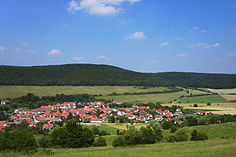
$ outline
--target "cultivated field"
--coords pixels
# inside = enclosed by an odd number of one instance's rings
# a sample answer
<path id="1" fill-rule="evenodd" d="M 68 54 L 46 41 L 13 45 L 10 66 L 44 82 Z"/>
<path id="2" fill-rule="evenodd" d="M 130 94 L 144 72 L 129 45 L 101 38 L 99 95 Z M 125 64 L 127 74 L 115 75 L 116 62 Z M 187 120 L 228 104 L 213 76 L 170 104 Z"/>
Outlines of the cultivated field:
<path id="1" fill-rule="evenodd" d="M 232 94 L 232 93 L 236 94 L 236 88 L 232 88 L 234 89 L 207 89 L 210 90 L 212 92 L 222 94 Z"/>
<path id="2" fill-rule="evenodd" d="M 42 96 L 53 96 L 57 94 L 68 94 L 66 95 L 73 94 L 80 94 L 84 93 L 94 95 L 106 95 L 111 94 L 114 92 L 121 94 L 127 92 L 131 92 L 129 93 L 136 92 L 146 92 L 161 91 L 166 90 L 166 91 L 170 90 L 169 88 L 165 87 L 154 87 L 146 88 L 134 86 L 0 86 L 0 99 L 3 98 L 10 98 L 22 96 L 27 94 L 28 93 L 34 93 L 35 95 Z"/>
<path id="3" fill-rule="evenodd" d="M 218 95 L 208 95 L 202 96 L 190 97 L 184 98 L 179 101 L 179 103 L 209 103 L 207 102 L 216 103 L 225 103 L 229 101 L 226 100 L 221 96 L 217 94 Z"/>
<path id="4" fill-rule="evenodd" d="M 206 110 L 210 111 L 214 114 L 221 114 L 219 115 L 227 114 L 236 115 L 236 103 L 232 102 L 232 103 L 227 102 L 229 103 L 211 103 L 210 107 L 209 105 L 208 107 L 207 103 L 197 103 L 198 105 L 198 107 L 194 107 L 192 106 L 196 103 L 183 103 L 177 104 L 179 103 L 175 104 L 163 104 L 161 105 L 167 106 L 178 105 L 184 107 L 184 109 L 189 109 L 202 110 Z"/>
<path id="5" fill-rule="evenodd" d="M 128 93 L 151 92 L 169 91 L 173 89 L 171 89 L 166 87 L 155 87 L 121 86 L 0 86 L 0 99 L 17 97 L 25 95 L 28 93 L 34 93 L 35 95 L 42 96 L 52 96 L 58 94 L 79 94 L 84 93 L 92 95 L 98 95 L 97 98 L 107 99 L 116 101 L 120 101 L 132 103 L 147 103 L 151 102 L 154 103 L 159 102 L 164 103 L 168 103 L 173 101 L 181 96 L 188 96 L 189 94 L 189 90 L 192 95 L 207 94 L 209 93 L 207 92 L 196 90 L 192 90 L 184 89 L 184 91 L 177 92 L 171 93 L 147 94 L 137 95 L 128 95 L 108 96 L 108 95 L 113 93 L 114 92 L 118 94 Z"/>
<path id="6" fill-rule="evenodd" d="M 236 101 L 236 88 L 232 89 L 208 89 L 211 91 L 219 94 L 223 97 L 228 101 Z"/>

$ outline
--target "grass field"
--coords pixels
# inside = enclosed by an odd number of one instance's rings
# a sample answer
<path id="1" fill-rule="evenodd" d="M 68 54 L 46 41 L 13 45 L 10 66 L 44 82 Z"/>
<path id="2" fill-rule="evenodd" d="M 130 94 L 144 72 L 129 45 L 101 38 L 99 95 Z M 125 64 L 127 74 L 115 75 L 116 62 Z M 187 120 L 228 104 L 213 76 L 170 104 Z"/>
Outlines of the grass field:
<path id="1" fill-rule="evenodd" d="M 229 102 L 223 98 L 223 97 L 217 94 L 218 95 L 210 95 L 202 96 L 190 97 L 184 98 L 179 101 L 181 103 L 209 103 L 207 102 L 216 103 L 224 103 Z"/>
<path id="2" fill-rule="evenodd" d="M 160 91 L 167 90 L 165 91 L 172 90 L 166 87 L 152 87 L 145 89 L 141 87 L 133 86 L 0 86 L 0 99 L 2 98 L 6 98 L 10 97 L 10 98 L 22 96 L 27 94 L 28 93 L 34 93 L 35 95 L 42 96 L 52 96 L 58 94 L 79 94 L 84 93 L 94 95 L 106 95 L 110 94 L 114 92 L 121 94 L 127 92 L 131 92 L 129 93 L 136 92 L 147 92 Z"/>
<path id="3" fill-rule="evenodd" d="M 192 142 L 192 141 L 176 143 L 161 143 L 145 145 L 139 145 L 131 147 L 123 147 L 115 148 L 111 146 L 112 141 L 114 140 L 115 136 L 105 136 L 108 145 L 105 147 L 73 148 L 75 149 L 70 148 L 50 149 L 55 154 L 51 155 L 47 155 L 46 151 L 42 149 L 37 153 L 31 156 L 38 157 L 50 156 L 55 157 L 75 157 L 79 156 L 86 157 L 121 157 L 151 157 L 155 156 L 170 157 L 190 157 L 231 157 L 235 156 L 236 152 L 236 131 L 236 123 L 223 123 L 225 124 L 220 124 L 182 128 L 189 136 L 193 129 L 200 130 L 207 133 L 209 140 L 205 141 L 198 141 Z M 0 157 L 18 157 L 28 156 L 17 153 L 9 152 L 1 152 Z M 170 135 L 169 130 L 165 131 L 165 135 Z"/>
<path id="4" fill-rule="evenodd" d="M 132 103 L 147 103 L 151 102 L 154 103 L 158 102 L 165 103 L 169 103 L 169 102 L 179 98 L 179 97 L 183 95 L 187 95 L 186 91 L 181 91 L 179 92 L 163 94 L 155 94 L 137 95 L 130 95 L 112 96 L 103 96 L 98 98 L 108 99 L 116 101 L 120 101 Z"/>

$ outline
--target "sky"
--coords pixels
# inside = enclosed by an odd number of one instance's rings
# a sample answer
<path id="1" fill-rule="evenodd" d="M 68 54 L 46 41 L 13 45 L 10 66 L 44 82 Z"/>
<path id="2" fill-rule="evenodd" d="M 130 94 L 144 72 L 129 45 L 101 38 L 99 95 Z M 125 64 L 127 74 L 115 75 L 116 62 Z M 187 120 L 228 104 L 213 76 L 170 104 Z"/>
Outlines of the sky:
<path id="1" fill-rule="evenodd" d="M 217 73 L 236 73 L 236 0 L 0 0 L 0 65 L 14 65 L 21 66 L 71 64 L 89 63 L 94 64 L 105 64 L 112 65 L 131 70 L 142 72 L 167 72 L 171 71 L 190 72 Z"/>

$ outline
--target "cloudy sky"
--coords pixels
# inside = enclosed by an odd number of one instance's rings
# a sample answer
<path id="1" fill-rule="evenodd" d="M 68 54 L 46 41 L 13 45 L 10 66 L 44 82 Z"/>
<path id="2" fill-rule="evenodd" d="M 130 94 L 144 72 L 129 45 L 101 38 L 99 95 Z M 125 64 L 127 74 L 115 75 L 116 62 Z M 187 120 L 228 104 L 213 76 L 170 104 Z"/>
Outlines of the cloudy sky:
<path id="1" fill-rule="evenodd" d="M 155 72 L 174 71 L 224 73 L 236 73 L 236 0 L 0 0 L 0 65 L 19 65 L 23 66 L 38 65 L 84 63 L 109 64 L 132 70 L 143 72 Z"/>

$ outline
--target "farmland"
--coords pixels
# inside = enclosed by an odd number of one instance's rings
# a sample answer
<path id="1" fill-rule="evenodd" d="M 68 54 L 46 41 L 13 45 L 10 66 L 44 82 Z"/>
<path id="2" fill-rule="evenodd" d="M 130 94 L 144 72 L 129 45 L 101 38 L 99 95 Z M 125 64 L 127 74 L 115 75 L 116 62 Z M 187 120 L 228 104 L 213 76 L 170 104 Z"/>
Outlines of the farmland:
<path id="1" fill-rule="evenodd" d="M 212 92 L 213 92 L 217 93 L 222 96 L 222 97 L 228 101 L 236 101 L 236 88 L 232 89 L 208 89 Z"/>
<path id="2" fill-rule="evenodd" d="M 207 102 L 216 103 L 225 103 L 229 101 L 226 100 L 221 96 L 217 94 L 215 95 L 207 95 L 203 96 L 191 97 L 184 98 L 179 101 L 179 103 L 209 103 Z"/>
<path id="3" fill-rule="evenodd" d="M 72 94 L 79 94 L 84 93 L 92 95 L 97 95 L 97 98 L 108 99 L 116 101 L 121 101 L 131 103 L 147 103 L 151 102 L 154 103 L 159 102 L 164 103 L 168 103 L 173 101 L 181 96 L 188 96 L 189 92 L 193 95 L 209 94 L 210 93 L 198 90 L 193 90 L 183 89 L 183 91 L 174 92 L 170 93 L 161 93 L 155 94 L 155 92 L 161 92 L 165 91 L 167 92 L 173 90 L 173 89 L 166 87 L 154 87 L 132 86 L 0 86 L 0 99 L 17 97 L 25 95 L 28 93 L 33 93 L 39 96 L 54 96 L 57 94 L 63 94 L 67 95 Z M 112 93 L 121 94 L 128 93 L 132 95 L 111 95 Z M 145 93 L 147 94 L 141 94 L 139 95 L 131 93 Z M 154 94 L 149 94 L 150 92 L 154 92 Z"/>

